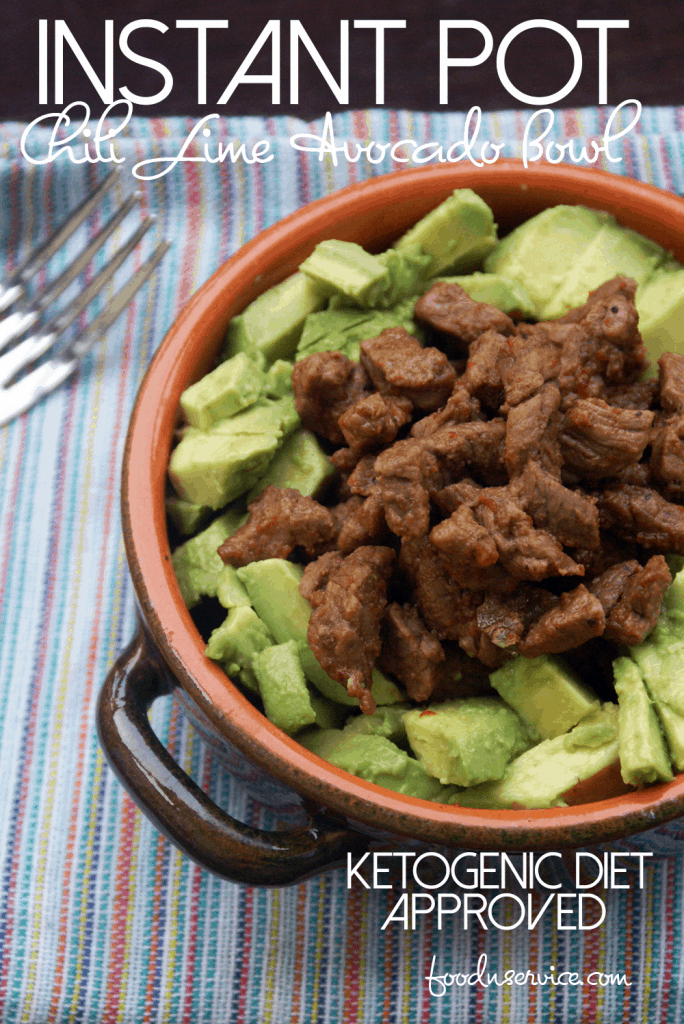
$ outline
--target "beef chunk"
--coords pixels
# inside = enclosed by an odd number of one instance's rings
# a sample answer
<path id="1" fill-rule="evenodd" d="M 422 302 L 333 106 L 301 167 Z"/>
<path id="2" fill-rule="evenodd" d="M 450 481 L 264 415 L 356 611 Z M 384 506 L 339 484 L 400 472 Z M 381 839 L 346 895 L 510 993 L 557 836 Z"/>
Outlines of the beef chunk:
<path id="1" fill-rule="evenodd" d="M 337 543 L 338 550 L 344 554 L 350 554 L 356 547 L 382 543 L 388 539 L 388 530 L 385 518 L 383 503 L 379 495 L 374 493 L 361 502 L 345 520 L 339 532 Z"/>
<path id="2" fill-rule="evenodd" d="M 394 533 L 400 536 L 412 536 L 425 535 L 428 531 L 430 514 L 429 494 L 443 486 L 443 478 L 438 459 L 427 448 L 424 441 L 409 438 L 398 442 L 380 454 L 375 461 L 374 470 L 378 491 L 384 505 L 387 524 Z"/>
<path id="3" fill-rule="evenodd" d="M 599 547 L 599 520 L 595 499 L 578 491 L 571 490 L 534 462 L 528 462 L 523 473 L 518 477 L 511 487 L 524 509 L 532 518 L 536 527 L 548 531 L 564 546 L 591 549 Z"/>
<path id="4" fill-rule="evenodd" d="M 251 562 L 271 558 L 287 558 L 295 547 L 301 546 L 309 554 L 314 554 L 320 546 L 331 543 L 336 535 L 335 523 L 329 510 L 309 497 L 303 497 L 297 489 L 269 486 L 249 505 L 249 520 L 219 547 L 218 554 L 225 563 L 237 567 L 246 565 Z"/>
<path id="5" fill-rule="evenodd" d="M 511 341 L 513 360 L 506 363 L 502 372 L 505 396 L 505 408 L 509 409 L 531 397 L 547 382 L 556 378 L 559 372 L 561 344 L 553 337 L 554 326 L 549 324 L 541 324 L 531 325 L 522 323 L 517 326 L 516 335 Z"/>
<path id="6" fill-rule="evenodd" d="M 558 434 L 560 423 L 560 416 L 559 412 L 561 400 L 560 392 L 555 384 L 546 382 L 536 394 L 512 408 L 509 413 L 506 425 L 505 458 L 506 469 L 511 477 L 519 475 L 531 459 L 554 477 L 560 478 L 561 455 Z"/>
<path id="7" fill-rule="evenodd" d="M 333 573 L 342 565 L 343 559 L 342 555 L 336 551 L 330 551 L 319 556 L 316 560 L 311 562 L 305 567 L 299 588 L 301 594 L 308 601 L 312 608 L 317 608 L 323 601 L 327 585 Z"/>
<path id="8" fill-rule="evenodd" d="M 433 499 L 445 516 L 449 516 L 464 504 L 472 507 L 476 502 L 482 487 L 470 478 L 466 477 L 454 484 L 449 485 L 434 494 Z"/>
<path id="9" fill-rule="evenodd" d="M 378 546 L 359 547 L 335 566 L 331 560 L 326 566 L 327 581 L 320 601 L 313 609 L 307 633 L 308 643 L 322 667 L 331 677 L 346 687 L 349 694 L 358 698 L 363 712 L 369 714 L 375 712 L 375 703 L 371 695 L 372 670 L 381 648 L 380 626 L 386 603 L 386 582 L 391 574 L 395 555 L 391 549 Z M 305 596 L 309 588 L 305 585 Z"/>
<path id="10" fill-rule="evenodd" d="M 483 334 L 471 345 L 465 372 L 458 383 L 467 390 L 469 394 L 491 410 L 498 410 L 504 398 L 504 374 L 513 360 L 513 340 L 493 330 L 489 330 Z"/>
<path id="11" fill-rule="evenodd" d="M 640 544 L 644 547 L 663 554 L 671 553 L 684 554 L 684 508 L 669 502 L 653 489 L 631 485 L 624 485 L 607 489 L 597 497 L 601 526 L 613 530 L 626 540 Z"/>
<path id="12" fill-rule="evenodd" d="M 458 283 L 441 281 L 435 284 L 415 305 L 415 316 L 417 320 L 458 341 L 467 346 L 476 341 L 485 331 L 492 330 L 504 335 L 512 334 L 514 329 L 513 322 L 507 315 L 491 305 L 474 301 Z"/>
<path id="13" fill-rule="evenodd" d="M 518 646 L 519 653 L 527 657 L 535 657 L 547 653 L 561 653 L 603 633 L 605 628 L 605 615 L 599 599 L 591 593 L 581 584 L 573 590 L 562 594 L 553 608 L 543 614 L 531 628 Z"/>
<path id="14" fill-rule="evenodd" d="M 368 496 L 376 486 L 375 464 L 376 458 L 376 454 L 369 454 L 361 457 L 348 479 L 348 485 L 352 494 Z"/>
<path id="15" fill-rule="evenodd" d="M 448 572 L 460 586 L 472 589 L 510 589 L 510 582 L 507 572 L 498 564 L 499 556 L 496 544 L 486 529 L 476 519 L 471 508 L 464 503 L 447 519 L 435 526 L 430 535 L 430 541 L 440 552 Z"/>
<path id="16" fill-rule="evenodd" d="M 600 601 L 606 617 L 605 638 L 619 643 L 633 645 L 640 643 L 655 627 L 660 612 L 663 596 L 671 582 L 670 572 L 663 555 L 652 556 L 643 568 L 636 559 L 620 563 L 612 567 L 592 581 L 589 589 Z"/>
<path id="17" fill-rule="evenodd" d="M 410 421 L 412 408 L 411 402 L 403 398 L 393 398 L 374 393 L 360 398 L 340 416 L 338 423 L 346 442 L 353 451 L 360 452 L 380 446 L 385 446 L 393 442 L 400 428 Z"/>
<path id="18" fill-rule="evenodd" d="M 361 364 L 367 372 L 377 391 L 384 395 L 407 398 L 419 410 L 430 412 L 441 407 L 450 395 L 455 383 L 456 375 L 445 354 L 436 348 L 423 348 L 417 340 L 402 327 L 387 328 L 379 336 L 361 342 Z"/>
<path id="19" fill-rule="evenodd" d="M 580 400 L 574 403 L 565 415 L 561 440 L 561 449 L 564 462 L 569 468 L 589 480 L 597 480 L 604 477 L 614 476 L 630 465 L 639 461 L 649 441 L 654 413 L 649 411 L 616 408 L 599 399 Z"/>
<path id="20" fill-rule="evenodd" d="M 659 371 L 659 381 L 660 399 L 662 407 L 667 413 L 684 413 L 684 355 L 669 352 L 662 355 L 658 361 Z"/>
<path id="21" fill-rule="evenodd" d="M 648 466 L 643 467 L 649 471 L 654 481 L 661 485 L 666 494 L 679 497 L 684 491 L 684 414 L 678 414 L 658 423 L 653 430 L 651 436 L 652 451 Z"/>
<path id="22" fill-rule="evenodd" d="M 391 603 L 386 610 L 383 624 L 382 639 L 381 667 L 396 677 L 405 688 L 410 699 L 420 703 L 428 701 L 442 679 L 445 657 L 444 650 L 439 642 L 425 626 L 416 609 L 410 604 Z"/>
<path id="23" fill-rule="evenodd" d="M 657 379 L 649 378 L 629 385 L 616 385 L 605 389 L 604 397 L 609 405 L 624 409 L 647 410 L 653 406 L 659 394 L 659 385 Z"/>
<path id="24" fill-rule="evenodd" d="M 462 423 L 453 427 L 444 427 L 424 439 L 425 448 L 437 458 L 445 479 L 442 487 L 450 480 L 456 481 L 466 473 L 485 484 L 493 486 L 504 485 L 508 480 L 504 462 L 506 427 L 503 419 L 498 418 L 483 422 Z"/>
<path id="25" fill-rule="evenodd" d="M 314 353 L 295 363 L 292 378 L 296 407 L 304 426 L 312 430 L 336 444 L 344 444 L 344 436 L 338 424 L 340 416 L 362 396 L 369 383 L 363 369 L 340 352 L 331 351 Z"/>
<path id="26" fill-rule="evenodd" d="M 412 437 L 426 437 L 434 433 L 444 426 L 453 426 L 474 420 L 480 419 L 480 403 L 470 395 L 460 382 L 457 383 L 452 394 L 448 399 L 444 408 L 420 419 L 412 427 L 410 433 Z"/>
<path id="27" fill-rule="evenodd" d="M 521 584 L 509 595 L 488 594 L 477 610 L 477 621 L 480 628 L 497 648 L 505 650 L 517 645 L 526 631 L 544 614 L 557 604 L 558 598 L 544 588 L 528 584 Z"/>

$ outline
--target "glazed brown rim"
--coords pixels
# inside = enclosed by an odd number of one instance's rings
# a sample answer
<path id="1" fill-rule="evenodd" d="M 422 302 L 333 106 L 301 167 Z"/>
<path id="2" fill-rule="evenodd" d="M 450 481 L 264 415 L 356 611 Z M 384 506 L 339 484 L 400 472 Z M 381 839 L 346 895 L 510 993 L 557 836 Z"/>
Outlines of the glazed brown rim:
<path id="1" fill-rule="evenodd" d="M 222 266 L 192 298 L 166 335 L 139 389 L 127 436 L 122 471 L 122 519 L 128 562 L 143 616 L 157 646 L 182 687 L 220 733 L 265 770 L 324 807 L 369 826 L 435 844 L 484 849 L 560 848 L 610 840 L 639 832 L 684 814 L 684 773 L 671 782 L 581 806 L 529 811 L 492 811 L 446 806 L 396 794 L 343 772 L 303 748 L 270 723 L 203 653 L 202 640 L 183 602 L 172 569 L 164 512 L 166 467 L 182 389 L 210 369 L 228 321 L 262 291 L 292 273 L 317 242 L 330 237 L 347 238 L 381 250 L 455 188 L 471 187 L 492 205 L 504 229 L 547 206 L 560 202 L 593 206 L 615 214 L 623 224 L 651 237 L 684 261 L 684 200 L 654 187 L 599 170 L 546 164 L 523 167 L 520 161 L 504 161 L 484 167 L 445 166 L 400 171 L 348 187 L 303 208 L 259 234 Z M 518 214 L 508 215 L 508 202 Z"/>

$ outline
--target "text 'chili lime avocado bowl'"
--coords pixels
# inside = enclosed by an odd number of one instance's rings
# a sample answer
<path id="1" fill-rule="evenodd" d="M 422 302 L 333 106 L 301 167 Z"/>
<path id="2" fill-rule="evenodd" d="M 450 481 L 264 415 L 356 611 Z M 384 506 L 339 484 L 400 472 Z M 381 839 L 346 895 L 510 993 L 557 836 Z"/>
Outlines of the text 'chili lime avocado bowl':
<path id="1" fill-rule="evenodd" d="M 609 173 L 561 165 L 528 167 L 514 160 L 480 168 L 447 167 L 402 171 L 352 186 L 313 203 L 261 233 L 218 270 L 196 294 L 168 332 L 143 381 L 131 420 L 123 462 L 122 509 L 127 556 L 141 614 L 142 630 L 108 676 L 98 708 L 98 726 L 104 750 L 117 775 L 146 814 L 179 848 L 204 866 L 228 878 L 252 884 L 285 885 L 340 861 L 347 851 L 363 851 L 374 838 L 476 849 L 559 849 L 627 837 L 684 813 L 684 776 L 639 790 L 625 788 L 617 771 L 608 772 L 575 796 L 579 804 L 538 810 L 486 810 L 428 802 L 380 788 L 328 764 L 270 723 L 204 654 L 205 645 L 183 601 L 172 567 L 165 515 L 167 469 L 183 391 L 213 368 L 230 320 L 265 290 L 292 275 L 320 241 L 332 238 L 359 243 L 371 252 L 381 252 L 458 188 L 471 188 L 492 208 L 500 236 L 551 205 L 580 205 L 605 211 L 684 261 L 684 202 L 671 194 Z M 152 734 L 146 714 L 151 700 L 172 688 L 211 743 L 236 765 L 240 761 L 312 812 L 308 827 L 261 833 L 232 820 L 193 784 Z"/>

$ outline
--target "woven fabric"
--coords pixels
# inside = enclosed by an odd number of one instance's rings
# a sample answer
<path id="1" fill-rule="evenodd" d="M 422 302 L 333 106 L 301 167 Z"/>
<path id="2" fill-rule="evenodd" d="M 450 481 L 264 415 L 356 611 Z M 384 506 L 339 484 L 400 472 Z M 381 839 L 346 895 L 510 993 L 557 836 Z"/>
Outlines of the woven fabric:
<path id="1" fill-rule="evenodd" d="M 412 931 L 385 922 L 397 894 L 347 886 L 344 871 L 333 871 L 296 887 L 270 892 L 219 881 L 184 858 L 151 826 L 126 795 L 102 759 L 94 728 L 94 703 L 104 675 L 135 630 L 134 600 L 123 551 L 118 508 L 119 476 L 125 432 L 134 397 L 150 357 L 190 295 L 247 239 L 296 208 L 351 182 L 394 169 L 388 153 L 370 150 L 355 163 L 295 151 L 288 140 L 296 133 L 322 134 L 322 127 L 285 119 L 224 119 L 212 124 L 213 143 L 271 141 L 272 162 L 184 163 L 144 186 L 144 205 L 159 216 L 159 232 L 174 243 L 158 272 L 66 386 L 0 432 L 0 1017 L 3 1022 L 250 1024 L 393 1022 L 677 1022 L 682 1020 L 684 827 L 676 822 L 625 847 L 659 853 L 646 867 L 646 888 L 612 892 L 603 925 L 585 933 L 557 930 L 546 916 L 535 929 L 456 928 L 427 914 Z M 22 125 L 0 125 L 0 253 L 6 273 L 86 191 L 103 169 L 61 157 L 50 165 L 32 166 L 19 153 Z M 601 156 L 597 165 L 684 193 L 684 108 L 644 110 L 638 126 L 612 147 L 621 163 Z M 164 699 L 152 711 L 153 728 L 177 760 L 230 815 L 261 828 L 275 827 L 274 811 L 260 805 L 216 762 L 171 700 Z M 336 116 L 332 123 L 338 140 L 449 142 L 463 138 L 465 115 L 369 111 Z M 491 970 L 624 973 L 629 985 L 452 985 L 444 996 L 430 994 L 425 977 L 434 961 L 434 973 L 473 973 L 482 954 Z M 133 120 L 116 144 L 126 162 L 116 197 L 135 184 L 127 172 L 136 161 L 177 154 L 193 123 L 184 119 Z M 607 121 L 604 110 L 557 111 L 550 139 L 600 140 Z M 528 111 L 483 115 L 479 136 L 506 145 L 502 155 L 519 155 Z M 33 134 L 37 148 L 47 146 L 48 129 Z M 114 206 L 110 197 L 97 215 L 99 224 Z"/>

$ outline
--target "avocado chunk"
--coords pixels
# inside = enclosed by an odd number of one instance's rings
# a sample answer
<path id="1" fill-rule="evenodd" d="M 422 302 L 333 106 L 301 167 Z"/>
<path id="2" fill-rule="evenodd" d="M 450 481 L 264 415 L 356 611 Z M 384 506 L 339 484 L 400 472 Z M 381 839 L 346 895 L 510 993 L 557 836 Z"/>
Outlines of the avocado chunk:
<path id="1" fill-rule="evenodd" d="M 252 665 L 258 684 L 266 716 L 272 723 L 292 736 L 305 727 L 315 722 L 316 715 L 311 703 L 300 659 L 296 642 L 292 640 L 285 643 L 265 648 L 253 656 Z"/>
<path id="2" fill-rule="evenodd" d="M 420 246 L 423 252 L 431 256 L 431 261 L 423 274 L 426 278 L 435 276 L 450 267 L 454 272 L 475 270 L 496 245 L 497 237 L 492 211 L 484 201 L 470 189 L 457 189 L 447 199 L 423 218 L 400 238 L 394 248 L 402 253 Z"/>
<path id="3" fill-rule="evenodd" d="M 372 307 L 377 299 L 388 290 L 390 282 L 389 270 L 378 257 L 366 252 L 361 245 L 353 242 L 331 239 L 318 244 L 311 255 L 300 265 L 300 271 L 312 279 L 320 291 L 328 295 L 341 294 L 345 296 L 357 305 Z"/>
<path id="4" fill-rule="evenodd" d="M 264 649 L 273 645 L 273 639 L 266 626 L 251 607 L 235 607 L 230 609 L 224 622 L 212 632 L 205 653 L 207 657 L 221 662 L 226 674 L 230 677 L 237 676 L 246 687 L 258 693 L 259 689 L 252 664 L 253 657 Z"/>
<path id="5" fill-rule="evenodd" d="M 268 559 L 251 563 L 237 570 L 238 577 L 245 586 L 255 610 L 267 625 L 278 643 L 293 639 L 297 642 L 301 661 L 306 677 L 326 697 L 338 703 L 358 707 L 358 699 L 350 696 L 341 684 L 330 678 L 321 667 L 307 642 L 307 632 L 311 611 L 309 604 L 299 591 L 299 583 L 303 572 L 302 568 L 282 559 Z M 373 677 L 372 696 L 378 705 L 402 702 L 402 692 L 378 670 L 374 668 Z"/>
<path id="6" fill-rule="evenodd" d="M 498 274 L 511 278 L 523 285 L 534 304 L 536 318 L 543 319 L 543 313 L 561 287 L 568 274 L 600 229 L 611 218 L 607 214 L 580 206 L 559 205 L 548 208 L 520 225 L 501 241 L 485 260 L 484 269 L 487 273 Z M 606 280 L 605 275 L 597 284 Z M 586 292 L 581 301 L 586 301 Z"/>
<path id="7" fill-rule="evenodd" d="M 304 274 L 297 273 L 266 291 L 249 305 L 239 316 L 233 318 L 228 329 L 224 350 L 226 358 L 233 356 L 242 351 L 260 365 L 267 365 L 278 359 L 290 359 L 294 354 L 306 316 L 314 310 L 324 308 L 326 297 L 312 280 Z"/>
<path id="8" fill-rule="evenodd" d="M 238 578 L 235 568 L 230 565 L 223 565 L 216 584 L 216 596 L 222 606 L 227 609 L 235 607 L 250 607 L 251 603 L 247 592 Z"/>
<path id="9" fill-rule="evenodd" d="M 315 725 L 321 729 L 340 729 L 344 726 L 347 716 L 350 712 L 350 708 L 328 699 L 313 687 L 309 685 L 309 698 L 315 714 Z"/>
<path id="10" fill-rule="evenodd" d="M 189 423 L 199 429 L 206 430 L 219 420 L 231 416 L 253 404 L 260 396 L 264 382 L 264 374 L 244 353 L 240 352 L 217 367 L 183 392 L 179 401 Z"/>
<path id="11" fill-rule="evenodd" d="M 667 781 L 673 778 L 669 757 L 658 720 L 649 698 L 640 671 L 633 660 L 621 656 L 613 662 L 615 685 L 619 703 L 619 753 L 622 779 L 626 783 L 638 787 L 660 781 Z"/>
<path id="12" fill-rule="evenodd" d="M 165 499 L 165 507 L 167 515 L 180 534 L 184 536 L 191 536 L 200 530 L 210 518 L 213 510 L 206 506 L 186 501 L 172 494 Z"/>
<path id="13" fill-rule="evenodd" d="M 173 452 L 169 464 L 169 477 L 179 496 L 186 500 L 218 509 L 225 505 L 254 485 L 266 471 L 280 443 L 299 423 L 292 397 L 287 397 L 278 401 L 256 406 L 234 416 L 218 421 L 207 432 L 190 427 Z"/>
<path id="14" fill-rule="evenodd" d="M 630 656 L 638 666 L 650 697 L 653 703 L 665 736 L 672 762 L 678 771 L 684 770 L 684 571 L 678 573 L 664 596 L 662 613 L 653 631 L 642 643 L 629 649 Z"/>
<path id="15" fill-rule="evenodd" d="M 378 735 L 363 735 L 333 729 L 308 732 L 299 737 L 299 741 L 308 749 L 333 765 L 365 780 L 399 793 L 437 802 L 445 802 L 454 792 L 453 787 L 445 787 L 427 773 L 421 764 L 386 738 Z"/>
<path id="16" fill-rule="evenodd" d="M 654 271 L 647 281 L 638 288 L 636 296 L 636 303 L 639 314 L 639 328 L 652 364 L 649 375 L 657 374 L 657 360 L 663 353 L 668 351 L 684 354 L 684 267 L 674 259 L 668 259 Z"/>
<path id="17" fill-rule="evenodd" d="M 263 394 L 268 397 L 275 399 L 282 398 L 289 394 L 293 394 L 292 380 L 293 362 L 281 359 L 277 359 L 269 368 L 264 381 Z"/>
<path id="18" fill-rule="evenodd" d="M 413 709 L 413 705 L 402 703 L 378 707 L 374 715 L 351 715 L 347 720 L 344 727 L 345 731 L 360 735 L 378 735 L 383 736 L 401 747 L 406 747 L 408 743 L 406 729 L 403 719 L 405 714 Z"/>
<path id="19" fill-rule="evenodd" d="M 326 482 L 335 472 L 335 468 L 321 447 L 315 434 L 301 427 L 286 440 L 273 459 L 265 473 L 248 494 L 246 499 L 249 504 L 269 485 L 296 489 L 304 496 L 312 496 L 319 492 Z"/>
<path id="20" fill-rule="evenodd" d="M 507 704 L 515 710 L 531 730 L 532 734 L 544 739 L 549 739 L 568 731 L 590 712 L 598 707 L 600 702 L 593 691 L 577 679 L 567 666 L 558 659 L 547 654 L 534 658 L 514 657 L 490 675 L 490 682 Z"/>
<path id="21" fill-rule="evenodd" d="M 202 596 L 216 597 L 219 584 L 225 565 L 217 553 L 218 547 L 246 521 L 247 515 L 230 510 L 217 518 L 203 531 L 181 545 L 173 552 L 172 563 L 183 599 L 187 607 L 191 609 L 199 602 Z"/>
<path id="22" fill-rule="evenodd" d="M 563 805 L 563 796 L 579 782 L 588 779 L 614 762 L 618 756 L 618 707 L 612 704 L 605 704 L 600 708 L 592 712 L 570 732 L 542 742 L 526 751 L 509 763 L 501 779 L 484 783 L 459 792 L 450 802 L 462 806 L 485 808 L 542 808 Z"/>
<path id="23" fill-rule="evenodd" d="M 445 784 L 453 783 L 460 786 L 474 786 L 489 779 L 500 779 L 509 760 L 528 748 L 530 743 L 523 724 L 515 712 L 498 698 L 485 696 L 450 700 L 429 706 L 426 710 L 414 709 L 406 714 L 403 720 L 411 748 L 429 773 Z"/>
<path id="24" fill-rule="evenodd" d="M 414 300 L 403 300 L 390 308 L 381 310 L 359 310 L 341 306 L 336 306 L 308 316 L 297 351 L 297 360 L 315 352 L 339 351 L 354 361 L 359 362 L 361 341 L 378 336 L 387 327 L 402 326 L 410 333 L 422 340 L 424 332 L 413 319 Z"/>
<path id="25" fill-rule="evenodd" d="M 535 317 L 535 307 L 527 291 L 520 282 L 499 274 L 476 272 L 468 275 L 447 277 L 442 275 L 433 280 L 430 285 L 438 281 L 459 284 L 474 301 L 490 304 L 508 314 L 515 314 L 522 319 Z"/>

